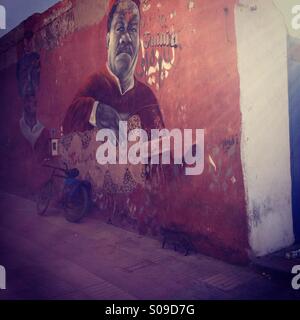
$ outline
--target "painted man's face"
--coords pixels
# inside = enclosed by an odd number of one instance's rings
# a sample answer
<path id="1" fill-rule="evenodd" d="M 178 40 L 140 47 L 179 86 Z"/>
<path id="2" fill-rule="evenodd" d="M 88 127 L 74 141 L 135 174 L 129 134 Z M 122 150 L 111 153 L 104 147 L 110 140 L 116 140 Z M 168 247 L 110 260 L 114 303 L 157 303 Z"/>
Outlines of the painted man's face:
<path id="1" fill-rule="evenodd" d="M 25 37 L 24 42 L 24 52 L 27 53 L 31 53 L 33 50 L 33 46 L 32 39 L 26 39 Z"/>
<path id="2" fill-rule="evenodd" d="M 37 101 L 35 96 L 33 95 L 28 95 L 24 97 L 24 111 L 29 114 L 35 114 L 37 110 Z"/>
<path id="3" fill-rule="evenodd" d="M 108 63 L 111 70 L 117 77 L 123 79 L 127 77 L 135 67 L 139 48 L 139 31 L 140 19 L 139 10 L 136 4 L 130 0 L 122 0 L 118 6 L 112 20 L 110 31 L 107 36 L 108 54 Z"/>

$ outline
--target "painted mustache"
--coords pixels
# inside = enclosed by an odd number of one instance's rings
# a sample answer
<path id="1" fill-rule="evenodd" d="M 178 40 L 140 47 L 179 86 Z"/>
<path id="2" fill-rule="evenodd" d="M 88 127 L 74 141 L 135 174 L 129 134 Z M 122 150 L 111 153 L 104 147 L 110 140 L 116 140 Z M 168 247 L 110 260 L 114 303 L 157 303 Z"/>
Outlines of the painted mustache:
<path id="1" fill-rule="evenodd" d="M 132 46 L 128 44 L 129 45 L 123 45 L 118 47 L 117 51 L 117 55 L 118 55 L 122 53 L 126 53 L 130 55 L 131 56 L 133 56 L 133 50 Z"/>

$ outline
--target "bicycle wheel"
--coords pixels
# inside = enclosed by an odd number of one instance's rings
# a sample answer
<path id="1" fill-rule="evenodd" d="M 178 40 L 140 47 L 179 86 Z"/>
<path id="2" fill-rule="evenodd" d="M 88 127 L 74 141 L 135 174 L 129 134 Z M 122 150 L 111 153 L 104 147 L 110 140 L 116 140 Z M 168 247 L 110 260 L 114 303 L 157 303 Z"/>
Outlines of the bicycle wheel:
<path id="1" fill-rule="evenodd" d="M 37 212 L 40 215 L 45 215 L 46 212 L 49 206 L 53 191 L 53 184 L 52 180 L 48 180 L 42 187 L 38 195 L 36 204 Z"/>
<path id="2" fill-rule="evenodd" d="M 77 186 L 71 193 L 68 197 L 68 198 L 65 205 L 65 217 L 67 221 L 75 223 L 78 222 L 84 217 L 88 210 L 89 206 L 89 197 L 87 189 L 83 186 Z"/>

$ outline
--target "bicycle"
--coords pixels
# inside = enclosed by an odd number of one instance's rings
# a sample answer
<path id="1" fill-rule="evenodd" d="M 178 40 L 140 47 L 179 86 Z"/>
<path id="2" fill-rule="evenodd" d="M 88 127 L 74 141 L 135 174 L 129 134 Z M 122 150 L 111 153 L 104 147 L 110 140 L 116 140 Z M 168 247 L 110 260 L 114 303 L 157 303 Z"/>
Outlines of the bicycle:
<path id="1" fill-rule="evenodd" d="M 64 210 L 66 220 L 70 222 L 78 222 L 88 213 L 91 203 L 91 185 L 88 181 L 77 179 L 80 173 L 78 169 L 76 168 L 69 169 L 66 163 L 64 163 L 65 169 L 48 165 L 42 165 L 45 167 L 53 169 L 50 177 L 41 188 L 37 198 L 36 206 L 37 208 L 37 213 L 42 216 L 46 214 L 49 205 L 55 194 L 54 182 L 55 178 L 60 178 L 64 179 L 62 194 L 59 202 Z M 57 174 L 57 171 L 63 172 L 64 175 Z"/>

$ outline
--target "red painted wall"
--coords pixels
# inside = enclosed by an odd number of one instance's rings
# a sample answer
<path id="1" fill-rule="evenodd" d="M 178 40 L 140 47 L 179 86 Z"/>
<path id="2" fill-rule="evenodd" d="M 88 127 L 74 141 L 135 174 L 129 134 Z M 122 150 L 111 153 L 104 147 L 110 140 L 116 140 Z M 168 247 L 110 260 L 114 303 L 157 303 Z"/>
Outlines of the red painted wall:
<path id="1" fill-rule="evenodd" d="M 242 262 L 247 260 L 248 236 L 243 179 L 240 154 L 240 140 L 241 118 L 239 103 L 239 77 L 238 73 L 234 19 L 234 10 L 235 0 L 206 0 L 192 1 L 172 0 L 166 1 L 150 0 L 143 2 L 141 39 L 148 39 L 143 33 L 174 32 L 178 35 L 178 45 L 175 49 L 159 47 L 145 49 L 144 58 L 141 49 L 136 71 L 137 78 L 149 84 L 149 77 L 145 73 L 145 66 L 156 65 L 158 59 L 154 57 L 157 49 L 160 57 L 164 57 L 166 62 L 171 61 L 175 52 L 175 58 L 166 78 L 161 80 L 158 89 L 154 83 L 151 87 L 159 102 L 167 128 L 201 128 L 205 129 L 205 172 L 199 176 L 185 176 L 180 183 L 171 183 L 163 198 L 172 203 L 172 207 L 153 203 L 158 209 L 159 221 L 165 225 L 175 225 L 190 234 L 196 247 L 202 252 L 234 262 Z M 53 128 L 59 132 L 64 115 L 78 88 L 90 74 L 100 69 L 105 64 L 106 58 L 105 38 L 106 30 L 106 17 L 102 18 L 95 24 L 78 27 L 72 25 L 72 10 L 76 10 L 80 0 L 74 1 L 69 16 L 69 25 L 64 28 L 65 36 L 58 40 L 53 36 L 53 25 L 44 26 L 44 18 L 52 15 L 70 2 L 65 1 L 39 16 L 29 20 L 19 28 L 33 28 L 37 50 L 41 57 L 41 73 L 40 88 L 38 92 L 38 118 L 49 129 Z M 14 182 L 21 178 L 16 175 L 10 161 L 11 139 L 15 134 L 22 111 L 21 101 L 18 96 L 16 76 L 16 63 L 2 67 L 0 74 L 2 161 L 1 179 L 3 188 L 16 193 L 16 184 L 22 189 L 22 184 Z M 10 35 L 1 41 L 1 53 L 9 38 L 19 42 L 16 47 L 20 49 L 22 36 L 18 37 L 14 30 Z M 37 164 L 28 159 L 28 169 L 31 165 L 33 173 Z M 45 176 L 41 175 L 31 187 L 34 188 Z M 157 72 L 154 74 L 156 83 L 161 74 Z M 43 36 L 41 30 L 49 30 Z M 60 25 L 64 19 L 57 18 Z M 148 55 L 148 64 L 144 59 Z"/>

